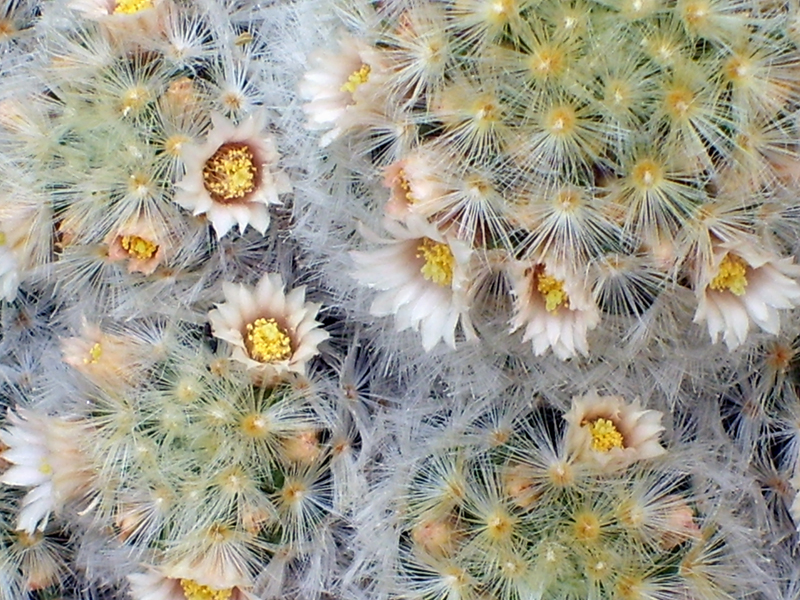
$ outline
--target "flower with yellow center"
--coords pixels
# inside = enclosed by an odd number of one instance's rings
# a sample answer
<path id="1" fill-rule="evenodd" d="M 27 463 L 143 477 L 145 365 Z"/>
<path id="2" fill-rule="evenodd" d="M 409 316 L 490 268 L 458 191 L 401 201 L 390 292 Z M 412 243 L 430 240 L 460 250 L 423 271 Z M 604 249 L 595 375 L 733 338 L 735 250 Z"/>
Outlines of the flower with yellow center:
<path id="1" fill-rule="evenodd" d="M 588 428 L 591 434 L 592 439 L 591 444 L 592 449 L 599 452 L 607 452 L 614 448 L 624 448 L 624 442 L 623 437 L 612 421 L 601 417 L 589 423 Z"/>
<path id="2" fill-rule="evenodd" d="M 439 230 L 436 226 L 417 214 L 407 214 L 403 220 L 385 219 L 384 226 L 395 239 L 383 240 L 384 246 L 373 251 L 350 253 L 357 267 L 352 275 L 363 284 L 379 290 L 369 310 L 375 316 L 394 316 L 397 331 L 412 329 L 421 333 L 423 349 L 429 350 L 442 340 L 454 349 L 456 328 L 460 325 L 466 337 L 471 340 L 475 335 L 469 316 L 474 267 L 472 248 L 466 242 Z"/>
<path id="3" fill-rule="evenodd" d="M 511 331 L 524 329 L 523 341 L 530 341 L 534 352 L 538 357 L 551 349 L 562 361 L 578 354 L 588 355 L 587 332 L 598 325 L 600 317 L 599 310 L 584 276 L 579 276 L 556 261 L 549 260 L 545 261 L 512 261 L 506 266 L 515 302 L 515 314 L 511 321 Z"/>
<path id="4" fill-rule="evenodd" d="M 181 579 L 180 582 L 181 587 L 187 600 L 230 600 L 232 593 L 232 588 L 222 589 L 213 589 L 208 586 L 202 585 L 193 580 L 185 579 Z"/>
<path id="5" fill-rule="evenodd" d="M 634 462 L 653 458 L 666 452 L 659 442 L 660 433 L 665 429 L 661 426 L 662 413 L 652 410 L 643 410 L 638 400 L 628 403 L 620 396 L 599 396 L 595 390 L 584 395 L 573 398 L 571 409 L 563 415 L 568 424 L 565 436 L 565 447 L 573 460 L 598 467 L 605 472 L 624 468 Z"/>
<path id="6" fill-rule="evenodd" d="M 279 274 L 265 274 L 254 288 L 225 282 L 222 287 L 226 302 L 218 304 L 209 314 L 213 335 L 230 345 L 233 359 L 246 365 L 252 373 L 254 381 L 261 383 L 279 379 L 290 373 L 304 374 L 307 362 L 318 353 L 317 346 L 329 336 L 315 319 L 319 305 L 305 302 L 305 287 L 300 287 L 285 293 L 283 279 Z M 243 426 L 256 432 L 269 425 L 258 420 Z"/>
<path id="7" fill-rule="evenodd" d="M 550 275 L 542 273 L 537 278 L 537 291 L 541 293 L 545 300 L 546 310 L 551 313 L 555 313 L 562 304 L 568 307 L 568 296 L 564 288 L 564 282 Z"/>
<path id="8" fill-rule="evenodd" d="M 128 272 L 132 273 L 137 272 L 147 275 L 152 274 L 165 259 L 167 247 L 159 243 L 161 239 L 166 239 L 165 235 L 159 232 L 161 224 L 151 223 L 149 219 L 141 217 L 126 223 L 111 231 L 105 239 L 108 246 L 108 260 L 113 261 L 126 261 Z"/>
<path id="9" fill-rule="evenodd" d="M 714 290 L 721 291 L 728 290 L 738 297 L 744 295 L 747 284 L 747 264 L 743 259 L 735 255 L 727 253 L 721 262 L 716 276 L 710 282 L 709 287 Z"/>
<path id="10" fill-rule="evenodd" d="M 274 140 L 266 132 L 265 113 L 259 112 L 248 117 L 237 125 L 218 114 L 212 115 L 213 127 L 202 146 L 188 142 L 181 145 L 181 156 L 186 168 L 186 175 L 176 186 L 175 202 L 195 215 L 206 214 L 218 237 L 224 237 L 235 224 L 243 232 L 249 224 L 262 234 L 266 232 L 270 219 L 268 204 L 280 204 L 279 195 L 290 192 L 293 188 L 286 174 L 275 168 L 279 159 Z"/>
<path id="11" fill-rule="evenodd" d="M 710 256 L 698 256 L 691 274 L 698 304 L 694 317 L 694 323 L 705 323 L 712 341 L 716 342 L 721 335 L 728 348 L 732 350 L 746 341 L 752 321 L 767 333 L 778 334 L 780 329 L 780 311 L 800 306 L 800 270 L 791 258 L 781 258 L 760 245 L 756 245 L 749 240 L 734 240 L 724 243 L 713 240 Z"/>
<path id="12" fill-rule="evenodd" d="M 420 270 L 424 278 L 441 286 L 451 286 L 453 279 L 453 271 L 455 260 L 452 252 L 447 244 L 436 242 L 428 238 L 424 238 L 418 246 L 416 257 L 424 259 L 424 263 Z"/>
<path id="13" fill-rule="evenodd" d="M 243 199 L 255 189 L 259 174 L 252 150 L 244 144 L 225 144 L 216 151 L 206 162 L 203 168 L 202 174 L 205 187 L 215 200 L 222 203 L 228 203 Z"/>
<path id="14" fill-rule="evenodd" d="M 312 69 L 305 74 L 299 85 L 300 96 L 307 101 L 303 108 L 308 118 L 307 129 L 330 129 L 320 140 L 320 146 L 325 146 L 349 129 L 364 128 L 364 115 L 380 109 L 381 100 L 385 98 L 387 90 L 382 84 L 388 66 L 385 54 L 378 49 L 354 38 L 347 38 L 340 41 L 339 53 L 328 50 L 317 52 L 310 57 Z"/>
<path id="15" fill-rule="evenodd" d="M 291 339 L 284 329 L 278 326 L 274 318 L 265 319 L 260 318 L 246 326 L 247 334 L 247 346 L 253 359 L 266 363 L 284 360 L 290 357 L 292 353 Z"/>
<path id="16" fill-rule="evenodd" d="M 118 0 L 115 4 L 113 14 L 134 14 L 146 9 L 152 8 L 153 4 L 152 0 Z"/>
<path id="17" fill-rule="evenodd" d="M 341 87 L 341 91 L 345 92 L 354 93 L 358 87 L 362 85 L 368 81 L 371 70 L 371 66 L 364 64 L 350 75 L 347 80 Z"/>

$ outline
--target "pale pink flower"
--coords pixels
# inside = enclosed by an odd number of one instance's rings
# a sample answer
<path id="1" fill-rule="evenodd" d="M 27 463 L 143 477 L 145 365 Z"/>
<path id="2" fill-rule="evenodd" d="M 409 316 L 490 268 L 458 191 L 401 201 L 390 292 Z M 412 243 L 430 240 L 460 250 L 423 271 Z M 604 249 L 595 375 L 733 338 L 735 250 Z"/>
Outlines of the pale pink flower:
<path id="1" fill-rule="evenodd" d="M 369 310 L 375 316 L 394 316 L 397 331 L 412 329 L 421 333 L 423 347 L 426 351 L 432 349 L 441 339 L 455 349 L 455 332 L 459 322 L 467 339 L 476 337 L 469 315 L 472 297 L 471 289 L 474 276 L 473 251 L 466 243 L 438 230 L 435 226 L 421 219 L 411 216 L 403 222 L 387 219 L 384 224 L 392 239 L 380 240 L 385 246 L 375 250 L 350 253 L 358 269 L 352 274 L 360 283 L 379 291 Z"/>
<path id="2" fill-rule="evenodd" d="M 256 597 L 244 589 L 236 585 L 228 587 L 212 587 L 189 577 L 184 578 L 164 575 L 160 570 L 151 569 L 143 573 L 135 573 L 128 576 L 130 587 L 131 597 L 135 600 L 194 600 L 198 598 L 214 598 L 219 597 L 228 600 L 256 600 Z M 192 575 L 202 579 L 204 574 L 197 568 Z M 213 596 L 215 591 L 218 596 Z"/>
<path id="3" fill-rule="evenodd" d="M 62 360 L 99 386 L 115 389 L 131 383 L 141 371 L 142 365 L 147 363 L 146 357 L 152 355 L 152 348 L 144 347 L 139 340 L 132 336 L 115 334 L 103 332 L 99 326 L 83 322 L 80 336 L 61 339 Z"/>
<path id="4" fill-rule="evenodd" d="M 385 207 L 386 215 L 397 220 L 402 220 L 412 213 L 427 215 L 435 214 L 440 208 L 439 202 L 449 191 L 442 178 L 443 164 L 436 160 L 435 154 L 417 148 L 400 160 L 393 163 L 385 168 L 383 185 L 390 190 L 390 197 Z"/>
<path id="5" fill-rule="evenodd" d="M 308 119 L 306 127 L 311 130 L 329 130 L 320 139 L 320 146 L 325 147 L 345 132 L 366 125 L 366 115 L 372 112 L 379 112 L 386 93 L 385 87 L 386 61 L 379 50 L 355 38 L 347 37 L 339 41 L 340 53 L 323 52 L 319 51 L 311 56 L 312 68 L 304 75 L 299 87 L 300 96 L 308 101 L 303 107 Z"/>
<path id="6" fill-rule="evenodd" d="M 720 333 L 729 349 L 733 350 L 746 340 L 751 320 L 767 333 L 778 334 L 780 329 L 780 311 L 800 306 L 800 286 L 797 281 L 800 271 L 791 258 L 781 258 L 765 250 L 758 249 L 744 240 L 728 243 L 714 243 L 709 260 L 698 260 L 692 271 L 693 283 L 698 302 L 698 306 L 694 318 L 695 323 L 706 323 L 713 343 L 718 340 Z"/>
<path id="7" fill-rule="evenodd" d="M 239 284 L 223 283 L 223 291 L 226 300 L 208 313 L 214 336 L 227 342 L 232 348 L 232 358 L 244 364 L 259 381 L 267 382 L 279 380 L 289 373 L 305 374 L 307 363 L 319 353 L 318 345 L 330 336 L 315 319 L 320 305 L 305 302 L 305 286 L 294 289 L 287 294 L 284 290 L 284 283 L 280 274 L 265 274 L 254 288 Z"/>
<path id="8" fill-rule="evenodd" d="M 563 417 L 568 423 L 565 438 L 566 449 L 576 460 L 593 464 L 606 472 L 626 467 L 637 461 L 656 457 L 666 452 L 659 442 L 660 433 L 665 429 L 661 424 L 662 413 L 654 410 L 643 410 L 638 399 L 628 403 L 620 396 L 599 396 L 595 390 L 573 399 L 571 409 Z"/>
<path id="9" fill-rule="evenodd" d="M 44 530 L 51 514 L 63 508 L 66 503 L 79 499 L 88 489 L 91 478 L 91 470 L 81 448 L 86 425 L 82 422 L 53 417 L 17 407 L 16 412 L 8 411 L 6 427 L 0 431 L 0 440 L 6 448 L 0 456 L 10 466 L 0 478 L 4 484 L 28 489 L 18 515 L 17 528 L 32 535 L 37 530 Z"/>
<path id="10" fill-rule="evenodd" d="M 535 355 L 542 355 L 550 348 L 562 360 L 572 357 L 579 353 L 583 355 L 588 355 L 587 332 L 595 328 L 600 322 L 599 311 L 584 278 L 575 275 L 569 270 L 547 261 L 514 261 L 509 266 L 508 271 L 514 303 L 514 315 L 510 323 L 512 332 L 523 328 L 523 341 L 531 341 Z"/>
<path id="11" fill-rule="evenodd" d="M 164 23 L 171 6 L 171 0 L 70 0 L 68 6 L 81 13 L 87 18 L 98 22 L 109 35 L 114 40 L 124 44 L 137 43 L 145 36 L 153 37 L 159 35 L 163 32 Z"/>
<path id="12" fill-rule="evenodd" d="M 175 202 L 195 215 L 206 214 L 220 239 L 237 223 L 241 232 L 249 225 L 264 234 L 270 223 L 268 204 L 281 204 L 279 195 L 291 192 L 292 187 L 287 174 L 276 168 L 279 158 L 273 137 L 265 132 L 265 119 L 263 111 L 245 118 L 238 126 L 219 114 L 212 115 L 213 126 L 202 146 L 187 144 L 182 151 L 186 169 L 185 177 L 176 184 Z"/>
<path id="13" fill-rule="evenodd" d="M 110 232 L 105 241 L 108 246 L 108 258 L 112 261 L 127 261 L 127 269 L 129 273 L 139 272 L 145 275 L 151 275 L 165 259 L 167 243 L 167 237 L 144 219 L 136 219 Z"/>

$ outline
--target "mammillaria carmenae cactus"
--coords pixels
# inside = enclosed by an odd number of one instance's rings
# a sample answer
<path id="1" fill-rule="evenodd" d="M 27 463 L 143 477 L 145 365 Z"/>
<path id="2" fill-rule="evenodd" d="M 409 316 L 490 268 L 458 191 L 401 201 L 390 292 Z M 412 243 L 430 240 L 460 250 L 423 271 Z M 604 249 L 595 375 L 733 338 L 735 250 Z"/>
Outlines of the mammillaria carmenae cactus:
<path id="1" fill-rule="evenodd" d="M 791 258 L 797 229 L 792 209 L 800 180 L 797 114 L 800 100 L 798 10 L 794 4 L 700 0 L 579 0 L 451 0 L 414 2 L 346 3 L 350 31 L 325 53 L 318 53 L 301 83 L 309 128 L 329 128 L 321 142 L 347 144 L 352 154 L 367 156 L 367 163 L 351 167 L 367 186 L 383 177 L 386 190 L 355 193 L 374 215 L 385 214 L 390 243 L 417 249 L 384 257 L 392 263 L 382 274 L 357 257 L 355 275 L 363 283 L 396 296 L 392 305 L 376 299 L 373 314 L 395 313 L 398 327 L 420 329 L 427 349 L 441 338 L 451 342 L 458 321 L 432 318 L 447 300 L 433 291 L 438 286 L 459 299 L 462 332 L 472 336 L 466 318 L 481 280 L 500 270 L 507 282 L 492 293 L 513 296 L 514 306 L 505 317 L 539 355 L 551 348 L 561 358 L 588 353 L 587 334 L 602 323 L 601 313 L 641 316 L 661 294 L 675 296 L 678 305 L 659 309 L 694 313 L 694 321 L 706 325 L 713 342 L 721 335 L 730 349 L 744 343 L 751 323 L 774 335 L 780 328 L 779 312 L 800 303 L 799 273 Z M 411 227 L 420 218 L 437 229 L 432 235 L 415 226 L 413 240 L 394 220 Z M 389 282 L 386 273 L 393 270 L 410 272 Z M 344 155 L 328 149 L 329 161 Z"/>

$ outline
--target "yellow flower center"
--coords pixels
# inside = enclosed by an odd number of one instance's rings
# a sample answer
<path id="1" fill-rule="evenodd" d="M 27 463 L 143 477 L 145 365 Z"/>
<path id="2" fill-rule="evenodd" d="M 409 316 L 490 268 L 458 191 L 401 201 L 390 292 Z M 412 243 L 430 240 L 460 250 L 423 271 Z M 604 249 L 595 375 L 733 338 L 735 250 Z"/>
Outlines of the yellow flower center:
<path id="1" fill-rule="evenodd" d="M 720 264 L 718 272 L 709 285 L 711 289 L 719 291 L 730 290 L 735 296 L 741 296 L 745 293 L 745 289 L 747 285 L 746 273 L 747 265 L 744 260 L 735 255 L 726 254 Z"/>
<path id="2" fill-rule="evenodd" d="M 350 75 L 345 83 L 341 86 L 340 90 L 344 92 L 354 93 L 357 88 L 368 81 L 371 70 L 369 65 L 364 64 Z"/>
<path id="3" fill-rule="evenodd" d="M 150 259 L 158 251 L 158 245 L 155 244 L 144 238 L 134 235 L 129 236 L 123 236 L 120 242 L 122 247 L 132 258 L 141 259 Z"/>
<path id="4" fill-rule="evenodd" d="M 226 144 L 220 147 L 206 162 L 202 172 L 205 187 L 215 200 L 222 203 L 230 202 L 244 197 L 256 188 L 258 173 L 253 152 L 246 144 Z"/>
<path id="5" fill-rule="evenodd" d="M 291 340 L 286 331 L 279 327 L 274 318 L 266 319 L 260 318 L 246 326 L 250 353 L 251 357 L 260 362 L 275 362 L 289 358 L 292 353 Z"/>
<path id="6" fill-rule="evenodd" d="M 0 232 L 0 245 L 6 245 L 7 241 L 6 233 Z"/>
<path id="7" fill-rule="evenodd" d="M 102 348 L 100 343 L 95 343 L 89 351 L 89 357 L 84 359 L 84 364 L 97 364 L 102 354 Z"/>
<path id="8" fill-rule="evenodd" d="M 428 238 L 424 238 L 417 248 L 418 253 L 416 258 L 422 258 L 426 261 L 420 270 L 425 279 L 442 286 L 448 286 L 452 284 L 455 259 L 448 245 L 443 243 L 436 242 Z"/>
<path id="9" fill-rule="evenodd" d="M 146 9 L 153 7 L 153 0 L 119 0 L 115 3 L 114 14 L 134 14 Z"/>
<path id="10" fill-rule="evenodd" d="M 563 286 L 563 281 L 542 273 L 538 275 L 536 287 L 537 291 L 542 294 L 546 304 L 546 310 L 554 314 L 562 304 L 568 305 L 569 298 Z"/>
<path id="11" fill-rule="evenodd" d="M 599 418 L 589 423 L 589 430 L 592 437 L 591 447 L 593 451 L 603 452 L 607 452 L 614 448 L 624 448 L 624 440 L 622 435 L 612 421 L 604 418 Z"/>
<path id="12" fill-rule="evenodd" d="M 213 589 L 208 586 L 202 585 L 193 580 L 185 579 L 181 579 L 180 583 L 184 593 L 186 600 L 230 600 L 233 588 L 221 589 Z"/>

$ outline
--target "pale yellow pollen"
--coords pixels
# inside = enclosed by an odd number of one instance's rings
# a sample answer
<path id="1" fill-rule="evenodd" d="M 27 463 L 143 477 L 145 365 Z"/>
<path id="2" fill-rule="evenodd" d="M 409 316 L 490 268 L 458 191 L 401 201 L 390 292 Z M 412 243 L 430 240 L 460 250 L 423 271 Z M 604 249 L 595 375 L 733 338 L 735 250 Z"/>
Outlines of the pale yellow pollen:
<path id="1" fill-rule="evenodd" d="M 159 246 L 142 237 L 134 235 L 121 237 L 120 243 L 123 249 L 133 258 L 143 260 L 152 258 L 158 250 Z"/>
<path id="2" fill-rule="evenodd" d="M 354 93 L 356 89 L 369 80 L 371 69 L 370 65 L 364 64 L 350 75 L 345 83 L 341 86 L 340 91 L 345 92 Z"/>
<path id="3" fill-rule="evenodd" d="M 184 593 L 186 600 L 230 600 L 233 590 L 232 588 L 222 589 L 214 589 L 189 579 L 181 579 L 180 583 Z"/>
<path id="4" fill-rule="evenodd" d="M 265 319 L 261 318 L 246 326 L 249 351 L 252 358 L 260 362 L 268 363 L 288 359 L 292 354 L 291 340 L 287 332 L 280 327 L 274 318 Z"/>
<path id="5" fill-rule="evenodd" d="M 39 469 L 39 472 L 45 475 L 50 475 L 53 473 L 53 469 L 51 465 L 46 461 L 43 460 L 40 465 L 38 471 Z"/>
<path id="6" fill-rule="evenodd" d="M 735 296 L 741 296 L 745 293 L 745 289 L 747 285 L 746 273 L 747 269 L 747 263 L 738 256 L 730 254 L 726 254 L 719 266 L 717 274 L 712 280 L 709 285 L 711 289 L 719 291 L 730 290 Z"/>
<path id="7" fill-rule="evenodd" d="M 7 238 L 5 233 L 1 232 L 0 233 L 0 245 L 5 245 L 7 242 Z"/>
<path id="8" fill-rule="evenodd" d="M 449 286 L 452 284 L 455 261 L 454 255 L 447 244 L 436 242 L 428 238 L 424 238 L 418 247 L 416 257 L 425 259 L 425 263 L 421 268 L 421 272 L 425 279 L 433 282 L 441 286 Z"/>
<path id="9" fill-rule="evenodd" d="M 601 417 L 589 423 L 589 431 L 592 437 L 591 446 L 592 450 L 599 452 L 608 452 L 614 448 L 624 448 L 624 438 L 612 421 Z"/>
<path id="10" fill-rule="evenodd" d="M 222 145 L 206 162 L 203 169 L 204 186 L 217 201 L 225 203 L 240 199 L 250 193 L 256 188 L 258 171 L 252 150 L 245 144 L 231 144 Z"/>
<path id="11" fill-rule="evenodd" d="M 153 0 L 119 0 L 115 3 L 114 14 L 134 14 L 146 9 L 153 7 Z"/>
<path id="12" fill-rule="evenodd" d="M 569 299 L 564 287 L 564 282 L 552 276 L 543 273 L 538 275 L 536 286 L 537 291 L 542 294 L 545 301 L 547 311 L 554 314 L 562 304 L 568 306 Z"/>
<path id="13" fill-rule="evenodd" d="M 89 357 L 83 360 L 84 364 L 97 364 L 102 354 L 102 348 L 100 343 L 95 343 L 89 351 Z"/>

